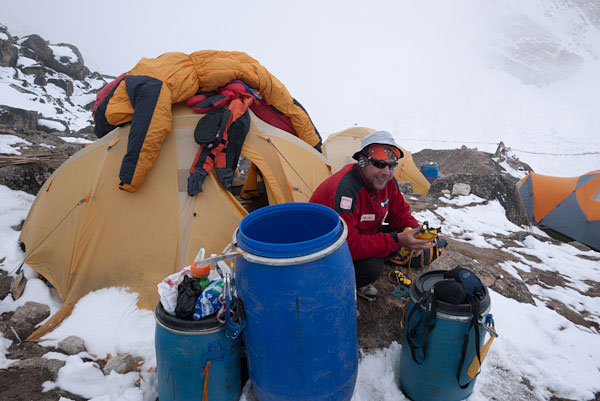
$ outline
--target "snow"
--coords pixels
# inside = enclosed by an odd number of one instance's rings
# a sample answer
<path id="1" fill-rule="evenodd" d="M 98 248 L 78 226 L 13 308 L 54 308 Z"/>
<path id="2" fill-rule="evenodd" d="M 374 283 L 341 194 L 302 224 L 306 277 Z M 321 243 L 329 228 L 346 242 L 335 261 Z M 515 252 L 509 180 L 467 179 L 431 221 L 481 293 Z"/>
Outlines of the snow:
<path id="1" fill-rule="evenodd" d="M 60 131 L 64 131 L 65 127 L 62 123 L 55 121 L 44 119 L 38 119 L 38 125 L 39 125 L 55 130 Z"/>
<path id="2" fill-rule="evenodd" d="M 134 355 L 142 357 L 149 363 L 154 363 L 154 353 L 153 341 L 155 321 L 152 312 L 147 310 L 140 310 L 136 307 L 137 301 L 137 295 L 128 292 L 124 289 L 112 288 L 105 288 L 91 293 L 80 300 L 71 314 L 58 328 L 43 337 L 43 345 L 55 345 L 60 341 L 72 334 L 85 339 L 86 348 L 88 352 L 100 358 L 105 358 L 109 354 L 115 355 L 135 350 Z"/>
<path id="3" fill-rule="evenodd" d="M 11 364 L 15 362 L 15 360 L 11 360 L 6 358 L 6 355 L 9 347 L 11 346 L 12 342 L 11 340 L 7 339 L 0 335 L 0 370 L 8 368 Z"/>
<path id="4" fill-rule="evenodd" d="M 64 367 L 59 370 L 58 377 L 56 383 L 48 382 L 44 382 L 44 389 L 47 391 L 54 388 L 59 388 L 84 397 L 98 401 L 103 400 L 142 400 L 141 396 L 135 396 L 142 391 L 135 386 L 136 382 L 138 378 L 138 374 L 132 372 L 124 374 L 118 374 L 114 371 L 105 376 L 96 363 L 92 362 L 84 362 L 79 356 L 69 356 Z"/>
<path id="5" fill-rule="evenodd" d="M 522 262 L 503 262 L 500 266 L 516 279 L 521 279 L 516 269 L 528 271 L 532 268 L 562 272 L 565 285 L 543 288 L 538 285 L 527 286 L 536 299 L 536 305 L 523 304 L 491 291 L 492 310 L 500 337 L 494 342 L 475 387 L 471 401 L 488 401 L 520 391 L 532 391 L 536 399 L 543 400 L 555 395 L 571 399 L 591 399 L 600 388 L 600 337 L 597 331 L 570 322 L 545 304 L 554 299 L 577 311 L 586 311 L 589 320 L 600 324 L 600 298 L 584 295 L 574 289 L 585 292 L 589 287 L 585 280 L 600 281 L 600 263 L 587 259 L 600 256 L 597 252 L 579 250 L 568 244 L 554 245 L 527 235 L 522 242 L 507 250 L 521 257 Z M 115 287 L 95 291 L 81 298 L 70 315 L 58 328 L 44 336 L 42 346 L 54 345 L 71 334 L 83 338 L 88 354 L 65 357 L 49 351 L 44 357 L 65 359 L 67 364 L 60 370 L 56 382 L 45 382 L 44 389 L 60 388 L 94 400 L 155 400 L 157 380 L 155 368 L 154 334 L 155 322 L 151 311 L 136 308 L 137 294 Z M 525 230 L 507 221 L 502 208 L 497 201 L 482 202 L 481 198 L 470 195 L 456 198 L 452 207 L 444 206 L 416 214 L 419 220 L 428 219 L 433 227 L 442 223 L 444 234 L 456 239 L 467 236 L 476 247 L 495 247 L 500 245 L 493 235 Z M 361 354 L 357 382 L 352 401 L 389 400 L 407 400 L 397 387 L 401 345 L 394 343 L 388 348 Z M 15 245 L 18 233 L 8 227 L 22 219 L 32 201 L 32 196 L 0 186 L 0 199 L 5 206 L 0 215 L 0 244 L 10 249 L 1 249 L 2 254 L 9 255 L 1 268 L 11 271 L 23 256 Z M 29 300 L 48 304 L 53 314 L 61 305 L 54 290 L 50 290 L 26 264 L 28 282 L 23 296 L 15 302 L 10 295 L 0 303 L 0 313 L 12 311 Z M 139 373 L 104 375 L 93 360 L 126 352 L 143 360 Z M 10 341 L 0 337 L 0 369 L 14 362 L 5 358 Z M 256 401 L 247 385 L 240 400 Z M 517 386 L 526 377 L 532 390 Z M 525 255 L 535 255 L 537 259 L 527 259 Z"/>
<path id="6" fill-rule="evenodd" d="M 20 55 L 18 58 L 17 62 L 17 66 L 22 67 L 20 68 L 32 66 L 37 64 L 39 65 L 37 61 L 33 59 L 29 58 L 25 56 Z"/>
<path id="7" fill-rule="evenodd" d="M 517 157 L 543 175 L 574 176 L 600 168 L 600 126 L 598 76 L 600 65 L 600 30 L 567 2 L 506 0 L 474 3 L 464 0 L 453 3 L 434 1 L 435 6 L 418 3 L 399 2 L 402 11 L 373 19 L 392 30 L 388 40 L 361 45 L 362 31 L 351 46 L 331 49 L 315 58 L 322 61 L 300 73 L 294 69 L 301 60 L 283 57 L 277 52 L 248 52 L 269 67 L 304 105 L 324 136 L 355 124 L 392 131 L 399 143 L 413 153 L 425 148 L 446 149 L 465 145 L 493 153 L 501 140 L 507 146 L 507 156 Z M 486 401 L 510 399 L 547 400 L 553 397 L 590 401 L 600 389 L 600 298 L 589 291 L 591 282 L 600 282 L 599 252 L 581 251 L 568 244 L 555 245 L 538 227 L 518 227 L 506 219 L 501 203 L 473 196 L 441 197 L 437 208 L 415 213 L 419 221 L 428 221 L 431 227 L 442 227 L 442 235 L 484 249 L 502 248 L 516 259 L 499 263 L 506 275 L 522 281 L 520 273 L 560 272 L 559 283 L 527 285 L 536 305 L 520 303 L 491 290 L 492 310 L 500 337 L 494 341 L 469 401 Z M 48 351 L 43 357 L 66 360 L 55 382 L 44 382 L 44 389 L 60 388 L 96 401 L 155 401 L 157 384 L 154 339 L 155 322 L 151 311 L 136 308 L 137 295 L 124 288 L 105 288 L 83 296 L 62 324 L 44 337 L 43 346 L 54 345 L 71 334 L 83 338 L 88 353 L 70 356 Z M 73 81 L 74 92 L 69 101 L 63 89 L 49 83 L 44 90 L 32 84 L 34 78 L 10 67 L 0 67 L 0 103 L 41 113 L 39 124 L 64 131 L 53 119 L 64 121 L 73 132 L 90 124 L 91 115 L 80 106 L 94 101 L 94 94 L 81 82 Z M 398 388 L 401 345 L 394 342 L 387 348 L 361 354 L 353 401 L 407 400 Z M 19 233 L 12 228 L 24 219 L 35 197 L 0 185 L 0 260 L 0 268 L 13 274 L 24 257 L 17 244 Z M 0 302 L 0 313 L 12 312 L 29 300 L 46 304 L 54 314 L 62 305 L 57 293 L 46 285 L 31 267 L 22 265 L 28 281 L 23 296 L 15 302 L 10 295 Z M 126 352 L 143 360 L 138 373 L 104 375 L 94 360 Z M 30 144 L 16 136 L 0 135 L 0 154 L 20 154 L 14 145 Z M 330 96 L 316 96 L 324 82 L 311 76 L 336 80 L 337 102 L 332 105 Z M 585 317 L 582 324 L 574 324 L 556 311 L 556 301 Z M 56 58 L 77 62 L 77 56 L 67 46 L 51 45 Z M 15 362 L 5 358 L 11 342 L 0 335 L 0 370 Z M 498 237 L 520 232 L 523 239 L 508 247 Z M 500 162 L 506 172 L 521 179 L 525 173 Z M 240 400 L 256 401 L 247 385 Z M 34 60 L 19 56 L 19 66 L 35 65 Z M 87 80 L 93 89 L 104 85 L 103 80 Z M 70 137 L 60 137 L 66 141 L 92 142 Z M 54 73 L 53 78 L 71 80 L 64 74 Z M 560 53 L 578 56 L 561 61 Z"/>
<path id="8" fill-rule="evenodd" d="M 455 239 L 483 248 L 495 248 L 494 244 L 487 241 L 485 236 L 493 236 L 497 234 L 507 235 L 511 232 L 523 231 L 523 229 L 508 221 L 504 215 L 504 209 L 496 199 L 485 204 L 481 205 L 468 206 L 457 209 L 450 207 L 443 207 L 435 209 L 435 211 L 428 210 L 420 212 L 414 213 L 415 218 L 421 222 L 428 221 L 431 228 L 441 226 L 440 218 L 444 219 L 443 230 L 443 234 L 452 234 Z M 444 197 L 439 199 L 446 203 L 452 203 L 456 205 L 465 205 L 480 202 L 482 199 L 474 195 L 462 196 L 449 200 Z"/>
<path id="9" fill-rule="evenodd" d="M 91 87 L 86 87 L 84 82 L 74 80 L 65 74 L 51 71 L 47 73 L 47 77 L 73 82 L 74 91 L 69 100 L 63 89 L 49 82 L 44 86 L 34 85 L 35 76 L 24 74 L 18 69 L 10 67 L 0 67 L 0 105 L 5 104 L 12 107 L 27 110 L 35 110 L 40 114 L 40 118 L 45 118 L 64 121 L 70 130 L 77 131 L 92 124 L 92 118 L 91 113 L 83 108 L 84 104 L 88 104 L 95 99 L 95 95 L 89 93 L 101 85 L 98 79 L 90 80 Z M 31 59 L 25 59 L 23 63 L 29 63 Z M 19 62 L 25 58 L 21 56 Z"/>
<path id="10" fill-rule="evenodd" d="M 0 135 L 0 154 L 8 154 L 19 155 L 22 153 L 13 147 L 13 145 L 31 145 L 31 143 L 19 137 L 12 135 Z M 0 110 L 0 114 L 3 112 Z"/>
<path id="11" fill-rule="evenodd" d="M 58 137 L 60 138 L 64 141 L 70 143 L 72 143 L 87 144 L 95 142 L 93 141 L 82 138 L 74 137 L 69 137 L 62 136 Z"/>
<path id="12" fill-rule="evenodd" d="M 67 46 L 63 45 L 49 45 L 49 48 L 53 51 L 54 57 L 58 62 L 62 64 L 75 63 L 79 60 L 77 56 L 71 48 Z M 69 61 L 65 63 L 62 59 L 64 57 Z"/>
<path id="13" fill-rule="evenodd" d="M 463 206 L 478 203 L 482 203 L 486 202 L 486 200 L 477 196 L 472 194 L 466 196 L 462 195 L 454 198 L 449 198 L 445 196 L 440 198 L 442 202 L 459 206 Z"/>

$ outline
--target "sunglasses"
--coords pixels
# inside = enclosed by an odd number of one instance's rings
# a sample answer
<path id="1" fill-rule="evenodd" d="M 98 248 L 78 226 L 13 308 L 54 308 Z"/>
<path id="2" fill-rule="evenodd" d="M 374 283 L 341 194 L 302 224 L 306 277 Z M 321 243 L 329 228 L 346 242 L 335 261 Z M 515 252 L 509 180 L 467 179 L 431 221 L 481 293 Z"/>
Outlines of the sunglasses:
<path id="1" fill-rule="evenodd" d="M 369 159 L 370 163 L 375 167 L 379 169 L 383 169 L 387 166 L 391 170 L 395 169 L 397 167 L 398 163 L 397 161 L 386 162 L 386 161 L 370 158 Z"/>

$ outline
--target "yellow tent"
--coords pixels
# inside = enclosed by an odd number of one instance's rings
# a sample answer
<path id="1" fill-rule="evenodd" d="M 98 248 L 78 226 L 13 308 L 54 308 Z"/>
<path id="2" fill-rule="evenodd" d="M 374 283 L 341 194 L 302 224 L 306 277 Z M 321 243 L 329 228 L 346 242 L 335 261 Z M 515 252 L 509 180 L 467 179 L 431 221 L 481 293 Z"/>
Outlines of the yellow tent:
<path id="1" fill-rule="evenodd" d="M 373 129 L 362 127 L 353 127 L 348 129 L 332 134 L 325 141 L 322 148 L 325 155 L 331 163 L 334 171 L 337 171 L 347 164 L 355 162 L 352 156 L 360 147 L 362 137 L 377 131 Z M 398 145 L 405 155 L 399 162 L 394 174 L 397 181 L 402 182 L 411 182 L 414 193 L 423 194 L 427 193 L 430 187 L 430 184 L 417 167 L 414 162 L 410 152 Z"/>
<path id="2" fill-rule="evenodd" d="M 156 284 L 168 275 L 191 263 L 201 246 L 209 253 L 221 253 L 230 242 L 234 231 L 247 213 L 235 197 L 218 183 L 213 171 L 203 184 L 203 192 L 193 197 L 187 195 L 187 176 L 198 148 L 192 132 L 201 117 L 184 104 L 173 105 L 172 130 L 163 144 L 155 164 L 143 186 L 135 193 L 129 193 L 118 189 L 118 172 L 128 144 L 129 125 L 117 129 L 77 153 L 60 166 L 41 188 L 25 222 L 20 238 L 26 246 L 26 262 L 47 279 L 58 291 L 63 301 L 63 308 L 29 338 L 36 339 L 51 330 L 69 314 L 76 302 L 90 291 L 112 286 L 125 286 L 138 293 L 140 307 L 153 308 L 158 301 Z M 260 170 L 270 204 L 308 200 L 317 186 L 332 173 L 327 160 L 309 145 L 294 136 L 264 122 L 250 112 L 252 123 L 241 153 Z M 247 186 L 251 185 L 256 176 L 251 174 Z"/>

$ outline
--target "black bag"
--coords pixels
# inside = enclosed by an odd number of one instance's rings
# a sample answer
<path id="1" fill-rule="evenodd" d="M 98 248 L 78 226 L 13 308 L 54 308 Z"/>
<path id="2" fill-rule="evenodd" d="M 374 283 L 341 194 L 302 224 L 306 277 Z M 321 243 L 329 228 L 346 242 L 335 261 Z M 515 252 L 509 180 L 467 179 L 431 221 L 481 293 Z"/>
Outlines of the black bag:
<path id="1" fill-rule="evenodd" d="M 465 288 L 466 291 L 469 296 L 479 296 L 483 295 L 483 286 L 480 280 L 474 273 L 467 269 L 457 265 L 455 268 L 444 273 L 444 279 L 453 279 L 457 282 L 461 283 Z"/>
<path id="2" fill-rule="evenodd" d="M 439 282 L 435 284 L 434 293 L 435 297 L 440 300 L 455 305 L 459 305 L 464 303 L 467 296 L 467 292 L 464 285 L 457 281 L 452 279 L 446 279 Z"/>
<path id="3" fill-rule="evenodd" d="M 195 308 L 196 301 L 202 292 L 202 288 L 198 281 L 186 275 L 181 283 L 179 284 L 178 289 L 177 304 L 175 309 L 175 313 L 178 318 L 185 320 L 193 320 L 193 316 Z"/>

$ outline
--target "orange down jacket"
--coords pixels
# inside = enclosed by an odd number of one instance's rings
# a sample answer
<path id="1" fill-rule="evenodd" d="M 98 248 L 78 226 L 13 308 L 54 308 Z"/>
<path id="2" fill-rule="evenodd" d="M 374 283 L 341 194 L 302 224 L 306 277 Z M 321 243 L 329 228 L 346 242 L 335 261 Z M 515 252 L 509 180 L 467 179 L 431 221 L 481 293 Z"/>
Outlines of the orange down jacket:
<path id="1" fill-rule="evenodd" d="M 133 193 L 143 182 L 147 174 L 152 167 L 166 136 L 171 130 L 172 119 L 171 110 L 172 104 L 184 101 L 191 97 L 198 91 L 212 91 L 234 80 L 239 80 L 259 91 L 264 100 L 289 118 L 299 138 L 320 150 L 321 138 L 304 109 L 294 100 L 284 85 L 256 60 L 242 52 L 236 52 L 207 50 L 193 53 L 188 55 L 183 53 L 167 53 L 155 58 L 142 58 L 116 87 L 107 101 L 104 115 L 109 125 L 118 126 L 132 121 L 127 152 L 121 166 L 119 188 Z"/>

